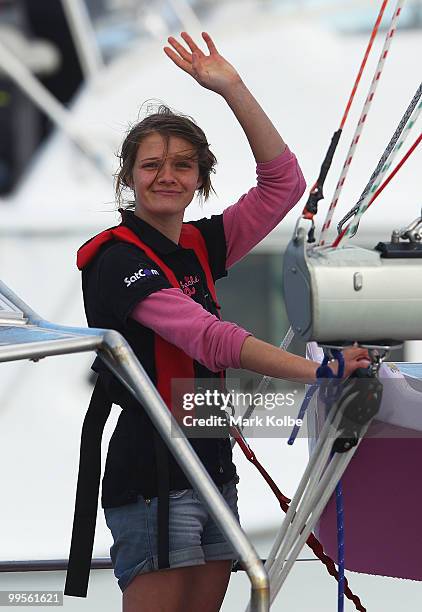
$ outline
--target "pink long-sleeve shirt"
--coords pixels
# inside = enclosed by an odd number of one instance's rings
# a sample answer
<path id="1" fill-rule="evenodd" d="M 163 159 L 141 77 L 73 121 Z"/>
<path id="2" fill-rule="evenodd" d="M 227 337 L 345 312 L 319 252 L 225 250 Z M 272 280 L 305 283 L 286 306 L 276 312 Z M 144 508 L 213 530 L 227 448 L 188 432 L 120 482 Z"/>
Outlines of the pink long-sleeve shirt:
<path id="1" fill-rule="evenodd" d="M 136 305 L 132 312 L 131 317 L 172 343 L 212 371 L 216 372 L 230 367 L 239 369 L 242 344 L 251 333 L 233 323 L 221 321 L 179 289 L 169 288 L 153 293 Z M 270 233 L 299 200 L 303 194 L 306 184 L 296 158 L 288 148 L 272 161 L 257 163 L 257 185 L 251 189 L 234 204 L 223 211 L 223 224 L 227 247 L 226 264 L 227 269 L 242 258 L 266 236 Z"/>

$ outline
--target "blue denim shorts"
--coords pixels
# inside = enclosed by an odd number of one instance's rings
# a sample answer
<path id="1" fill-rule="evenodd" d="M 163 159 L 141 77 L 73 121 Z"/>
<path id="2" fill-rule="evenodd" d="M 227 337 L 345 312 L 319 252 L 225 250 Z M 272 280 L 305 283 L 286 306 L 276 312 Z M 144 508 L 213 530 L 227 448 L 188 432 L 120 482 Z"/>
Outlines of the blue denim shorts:
<path id="1" fill-rule="evenodd" d="M 212 560 L 235 560 L 237 555 L 219 529 L 195 491 L 191 489 L 170 491 L 169 504 L 169 559 L 171 568 L 200 565 Z M 157 498 L 147 499 L 140 495 L 135 503 L 104 510 L 106 522 L 112 533 L 114 543 L 110 549 L 110 554 L 117 581 L 122 592 L 137 575 L 158 570 L 157 541 Z M 238 476 L 229 482 L 219 487 L 220 492 L 238 520 L 237 497 Z"/>

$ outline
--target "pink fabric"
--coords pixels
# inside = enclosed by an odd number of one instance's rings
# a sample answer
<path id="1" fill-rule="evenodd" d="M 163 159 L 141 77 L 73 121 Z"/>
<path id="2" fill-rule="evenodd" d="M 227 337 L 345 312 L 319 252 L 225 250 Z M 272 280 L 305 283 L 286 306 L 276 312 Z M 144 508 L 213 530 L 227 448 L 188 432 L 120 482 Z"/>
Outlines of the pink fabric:
<path id="1" fill-rule="evenodd" d="M 168 288 L 155 292 L 136 305 L 130 316 L 140 323 L 148 327 L 168 341 L 182 349 L 191 357 L 199 362 L 212 371 L 216 372 L 231 367 L 240 368 L 240 353 L 245 338 L 251 334 L 233 323 L 221 321 L 215 316 L 207 312 L 203 307 L 177 288 Z"/>
<path id="2" fill-rule="evenodd" d="M 130 316 L 181 349 L 191 357 L 204 365 L 212 371 L 220 371 L 229 367 L 240 368 L 240 353 L 245 338 L 251 334 L 233 323 L 221 321 L 209 313 L 201 306 L 177 288 L 161 290 L 150 295 L 137 305 Z M 302 196 L 306 185 L 295 156 L 288 148 L 274 160 L 257 164 L 257 186 L 241 197 L 237 203 L 227 208 L 222 215 L 227 246 L 226 268 L 229 268 L 243 257 L 256 245 L 277 225 Z"/>
<path id="3" fill-rule="evenodd" d="M 306 186 L 304 178 L 294 154 L 287 147 L 284 152 L 273 160 L 257 164 L 257 185 L 240 198 L 238 202 L 224 210 L 223 215 L 224 228 L 227 246 L 227 254 L 226 265 L 227 269 L 242 258 L 267 235 L 274 229 L 299 200 L 303 194 Z"/>

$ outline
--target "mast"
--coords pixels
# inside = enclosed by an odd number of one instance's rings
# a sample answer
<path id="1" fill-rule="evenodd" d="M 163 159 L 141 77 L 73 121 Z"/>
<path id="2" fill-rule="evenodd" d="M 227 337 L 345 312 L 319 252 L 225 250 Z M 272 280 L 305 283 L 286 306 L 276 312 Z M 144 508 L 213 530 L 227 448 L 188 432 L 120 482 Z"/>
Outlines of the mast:
<path id="1" fill-rule="evenodd" d="M 65 13 L 85 78 L 88 80 L 95 77 L 103 66 L 103 62 L 86 5 L 82 0 L 61 0 L 64 12 Z"/>

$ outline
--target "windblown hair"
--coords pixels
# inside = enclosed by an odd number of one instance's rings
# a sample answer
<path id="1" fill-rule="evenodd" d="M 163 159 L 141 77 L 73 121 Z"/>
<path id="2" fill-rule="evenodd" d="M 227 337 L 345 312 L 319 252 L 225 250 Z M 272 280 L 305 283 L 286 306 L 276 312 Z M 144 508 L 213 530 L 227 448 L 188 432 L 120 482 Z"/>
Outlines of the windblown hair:
<path id="1" fill-rule="evenodd" d="M 125 206 L 123 202 L 123 190 L 132 188 L 132 174 L 139 145 L 143 138 L 152 133 L 160 133 L 165 140 L 167 148 L 170 136 L 177 136 L 185 139 L 190 142 L 195 150 L 194 155 L 198 162 L 201 185 L 198 190 L 198 194 L 201 200 L 207 200 L 211 192 L 215 192 L 211 182 L 211 173 L 215 173 L 216 158 L 211 151 L 205 134 L 192 118 L 172 111 L 167 105 L 161 104 L 156 111 L 148 115 L 129 130 L 118 155 L 120 166 L 118 171 L 115 175 L 115 189 L 116 197 L 119 207 L 133 207 L 133 201 Z"/>

